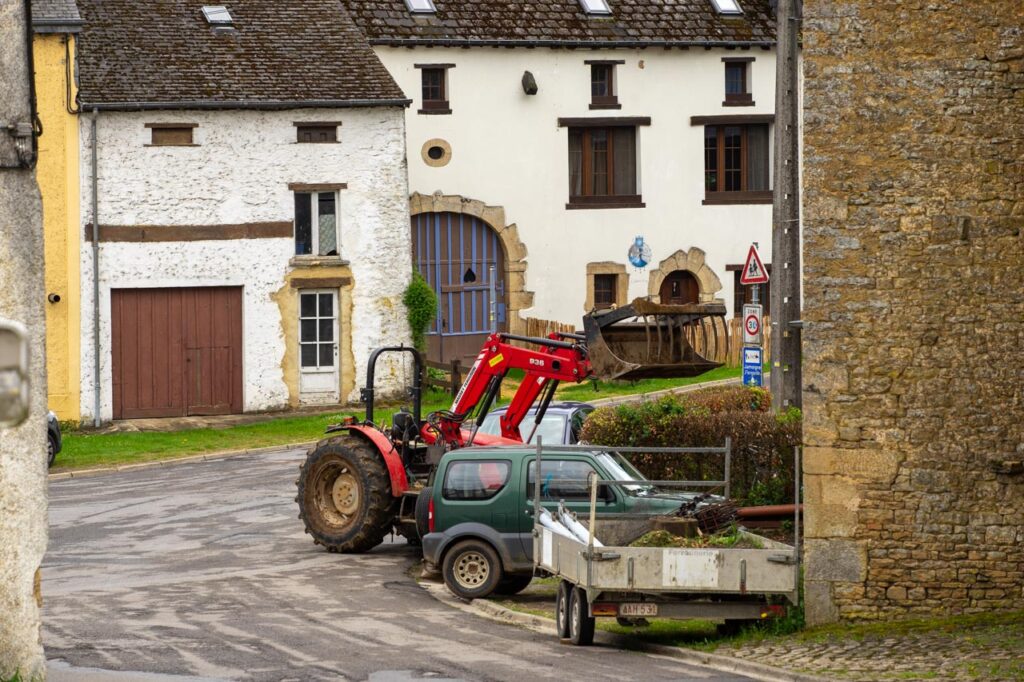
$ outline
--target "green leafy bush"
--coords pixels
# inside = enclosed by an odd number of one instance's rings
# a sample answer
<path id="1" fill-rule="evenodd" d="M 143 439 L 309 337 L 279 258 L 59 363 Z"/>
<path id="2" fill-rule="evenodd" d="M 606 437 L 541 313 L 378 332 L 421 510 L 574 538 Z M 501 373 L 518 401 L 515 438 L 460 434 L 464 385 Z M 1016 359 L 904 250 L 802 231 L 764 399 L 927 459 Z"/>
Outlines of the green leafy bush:
<path id="1" fill-rule="evenodd" d="M 407 317 L 412 334 L 414 347 L 422 352 L 426 351 L 426 333 L 436 316 L 437 298 L 435 293 L 419 272 L 414 272 L 412 280 L 404 292 L 403 301 L 407 309 Z"/>
<path id="2" fill-rule="evenodd" d="M 778 416 L 770 411 L 770 394 L 764 389 L 737 386 L 710 389 L 664 398 L 656 401 L 598 409 L 589 416 L 584 426 L 582 438 L 591 443 L 610 446 L 659 447 L 713 447 L 722 445 L 726 437 L 732 438 L 731 480 L 733 497 L 754 504 L 778 504 L 793 500 L 793 449 L 801 440 L 801 412 L 794 407 Z M 634 464 L 651 479 L 713 480 L 722 478 L 722 458 L 716 456 L 681 454 L 675 455 L 643 454 L 630 457 Z"/>

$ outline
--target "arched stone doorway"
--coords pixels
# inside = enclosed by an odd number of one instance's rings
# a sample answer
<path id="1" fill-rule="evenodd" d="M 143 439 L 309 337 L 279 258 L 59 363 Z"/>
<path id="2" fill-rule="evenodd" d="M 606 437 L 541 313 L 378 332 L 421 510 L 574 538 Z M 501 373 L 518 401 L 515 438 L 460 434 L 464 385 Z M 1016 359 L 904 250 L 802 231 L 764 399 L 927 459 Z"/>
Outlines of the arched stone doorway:
<path id="1" fill-rule="evenodd" d="M 533 305 L 533 293 L 525 291 L 526 250 L 519 239 L 516 226 L 504 224 L 504 209 L 461 197 L 438 194 L 424 195 L 416 193 L 410 197 L 411 225 L 414 263 L 439 297 L 438 315 L 428 334 L 428 357 L 432 360 L 446 362 L 457 358 L 465 364 L 472 364 L 492 326 L 489 316 L 491 287 L 489 266 L 494 266 L 494 284 L 497 330 L 523 334 L 525 330 L 518 311 Z"/>
<path id="2" fill-rule="evenodd" d="M 716 298 L 716 294 L 723 288 L 718 277 L 705 262 L 705 252 L 695 247 L 688 251 L 680 249 L 659 263 L 657 268 L 651 271 L 648 289 L 648 295 L 664 303 L 669 302 L 662 297 L 666 294 L 673 295 L 673 283 L 678 294 L 689 296 L 693 294 L 692 289 L 685 288 L 696 286 L 696 300 L 691 302 L 708 303 L 717 301 L 724 302 Z"/>
<path id="3" fill-rule="evenodd" d="M 699 302 L 699 284 L 694 276 L 688 270 L 675 270 L 667 275 L 660 286 L 659 293 L 660 304 L 687 304 Z"/>

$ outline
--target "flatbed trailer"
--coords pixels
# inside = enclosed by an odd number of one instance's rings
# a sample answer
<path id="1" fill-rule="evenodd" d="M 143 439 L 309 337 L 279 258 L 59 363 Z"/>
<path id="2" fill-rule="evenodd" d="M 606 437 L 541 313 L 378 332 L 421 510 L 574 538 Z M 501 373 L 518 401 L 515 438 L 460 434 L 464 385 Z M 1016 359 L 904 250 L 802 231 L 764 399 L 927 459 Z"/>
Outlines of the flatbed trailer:
<path id="1" fill-rule="evenodd" d="M 582 646 L 592 643 L 596 617 L 612 617 L 628 621 L 643 618 L 702 619 L 721 621 L 727 629 L 784 614 L 786 606 L 797 604 L 800 556 L 798 516 L 794 520 L 797 541 L 792 546 L 740 530 L 751 548 L 716 548 L 634 547 L 623 544 L 602 544 L 598 538 L 621 538 L 614 516 L 597 516 L 598 486 L 636 484 L 629 480 L 603 480 L 591 474 L 590 485 L 591 500 L 586 541 L 571 533 L 561 533 L 541 521 L 541 495 L 539 479 L 534 492 L 534 568 L 560 579 L 556 605 L 557 636 Z M 725 453 L 728 472 L 729 447 L 723 448 L 680 448 L 666 449 L 606 448 L 623 453 Z M 728 487 L 728 473 L 723 481 L 652 481 L 659 487 Z M 636 533 L 636 518 L 623 520 Z M 799 473 L 799 448 L 793 457 Z M 538 463 L 543 456 L 538 444 Z M 574 446 L 594 450 L 594 446 Z"/>

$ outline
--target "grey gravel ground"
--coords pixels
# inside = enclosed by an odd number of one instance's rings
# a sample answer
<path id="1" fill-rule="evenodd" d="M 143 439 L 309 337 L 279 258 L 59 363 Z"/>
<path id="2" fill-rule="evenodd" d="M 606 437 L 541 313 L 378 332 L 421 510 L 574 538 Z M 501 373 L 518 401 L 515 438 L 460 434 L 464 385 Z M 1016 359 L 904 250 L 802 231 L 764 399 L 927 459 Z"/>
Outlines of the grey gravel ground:
<path id="1" fill-rule="evenodd" d="M 405 574 L 417 554 L 402 541 L 386 544 L 365 555 L 331 555 L 314 546 L 297 521 L 293 481 L 303 453 L 293 450 L 164 467 L 145 468 L 86 478 L 55 481 L 50 484 L 50 543 L 43 570 L 44 638 L 52 680 L 166 680 L 170 675 L 210 679 L 275 680 L 355 680 L 462 679 L 466 680 L 583 679 L 593 680 L 744 679 L 694 665 L 605 647 L 582 648 L 560 645 L 555 638 L 481 619 L 438 603 Z"/>

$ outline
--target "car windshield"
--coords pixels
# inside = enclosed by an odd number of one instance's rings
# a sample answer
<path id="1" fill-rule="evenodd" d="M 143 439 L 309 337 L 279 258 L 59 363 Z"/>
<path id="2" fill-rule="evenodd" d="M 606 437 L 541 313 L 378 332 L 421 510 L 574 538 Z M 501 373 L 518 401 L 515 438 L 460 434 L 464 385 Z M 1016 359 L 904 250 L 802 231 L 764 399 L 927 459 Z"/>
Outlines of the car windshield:
<path id="1" fill-rule="evenodd" d="M 531 442 L 537 442 L 537 436 L 541 437 L 544 444 L 564 444 L 566 415 L 548 412 L 544 416 Z M 487 415 L 481 424 L 478 433 L 501 436 L 500 418 L 503 413 L 492 413 Z M 531 411 L 521 424 L 520 432 L 525 442 L 533 428 L 535 412 Z"/>
<path id="2" fill-rule="evenodd" d="M 624 457 L 616 452 L 599 452 L 594 455 L 596 459 L 608 473 L 612 477 L 617 480 L 627 480 L 646 481 L 645 477 Z M 649 492 L 654 490 L 654 486 L 646 485 L 623 484 L 623 488 L 633 493 Z"/>

